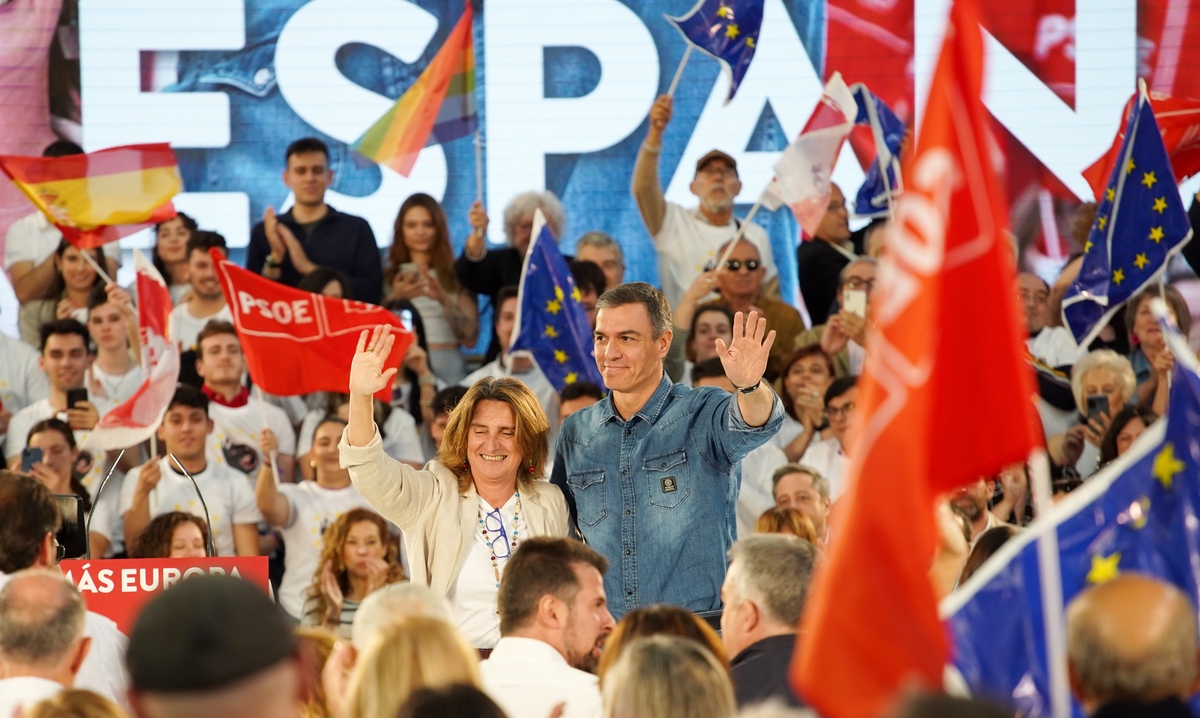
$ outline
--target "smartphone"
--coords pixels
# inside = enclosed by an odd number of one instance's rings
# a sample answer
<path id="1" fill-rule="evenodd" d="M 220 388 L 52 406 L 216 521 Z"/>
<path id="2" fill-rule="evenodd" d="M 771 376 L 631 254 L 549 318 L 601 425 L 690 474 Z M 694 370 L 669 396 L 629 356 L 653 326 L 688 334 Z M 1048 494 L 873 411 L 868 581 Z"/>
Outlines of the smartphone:
<path id="1" fill-rule="evenodd" d="M 865 317 L 867 297 L 867 293 L 862 290 L 856 290 L 848 289 L 843 292 L 843 308 L 861 317 Z"/>
<path id="2" fill-rule="evenodd" d="M 412 333 L 414 332 L 414 327 L 412 310 L 406 309 L 395 310 L 395 315 L 399 318 L 402 325 L 407 332 Z"/>
<path id="3" fill-rule="evenodd" d="M 1087 417 L 1089 421 L 1094 418 L 1096 418 L 1102 413 L 1108 415 L 1109 411 L 1109 398 L 1105 395 L 1089 395 L 1086 399 L 1087 413 Z"/>
<path id="4" fill-rule="evenodd" d="M 410 263 L 402 263 L 399 268 L 399 273 L 403 276 L 410 276 L 419 274 L 419 268 L 417 264 L 409 262 Z"/>
<path id="5" fill-rule="evenodd" d="M 62 516 L 62 525 L 56 535 L 62 554 L 60 558 L 65 559 L 78 558 L 87 555 L 88 541 L 86 530 L 85 514 L 81 497 L 77 495 L 53 495 Z"/>
<path id="6" fill-rule="evenodd" d="M 87 402 L 89 399 L 87 388 L 79 388 L 77 389 L 68 389 L 66 393 L 66 404 L 68 409 L 74 408 L 76 404 L 83 402 Z"/>
<path id="7" fill-rule="evenodd" d="M 40 448 L 30 447 L 26 446 L 21 453 L 21 472 L 28 474 L 32 469 L 34 464 L 40 463 L 43 459 L 43 450 Z"/>

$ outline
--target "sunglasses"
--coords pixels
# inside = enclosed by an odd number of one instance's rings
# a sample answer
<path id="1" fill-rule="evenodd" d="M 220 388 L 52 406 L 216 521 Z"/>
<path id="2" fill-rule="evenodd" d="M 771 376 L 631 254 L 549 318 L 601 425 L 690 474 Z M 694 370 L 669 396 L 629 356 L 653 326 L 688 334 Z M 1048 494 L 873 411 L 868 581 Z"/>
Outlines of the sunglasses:
<path id="1" fill-rule="evenodd" d="M 743 267 L 750 272 L 756 271 L 761 265 L 760 261 L 751 259 L 746 261 L 736 260 L 727 260 L 725 263 L 725 267 L 728 271 L 735 272 Z"/>

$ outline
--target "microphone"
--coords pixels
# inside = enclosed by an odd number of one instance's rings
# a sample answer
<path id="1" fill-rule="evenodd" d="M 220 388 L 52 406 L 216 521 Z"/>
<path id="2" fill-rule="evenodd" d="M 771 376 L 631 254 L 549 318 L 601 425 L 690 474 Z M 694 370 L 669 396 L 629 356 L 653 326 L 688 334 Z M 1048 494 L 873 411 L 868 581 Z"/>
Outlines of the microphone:
<path id="1" fill-rule="evenodd" d="M 92 559 L 90 539 L 90 529 L 95 510 L 99 504 L 99 500 L 101 493 L 118 466 L 121 459 L 126 450 L 122 448 L 112 466 L 99 485 L 92 503 L 91 509 L 88 513 L 87 523 L 85 528 L 86 546 L 85 556 L 88 560 Z"/>
<path id="2" fill-rule="evenodd" d="M 182 473 L 190 480 L 202 504 L 205 514 L 207 530 L 206 557 L 212 557 L 216 556 L 215 546 L 209 513 L 205 500 L 194 479 L 190 473 L 185 469 L 173 453 L 168 455 Z"/>

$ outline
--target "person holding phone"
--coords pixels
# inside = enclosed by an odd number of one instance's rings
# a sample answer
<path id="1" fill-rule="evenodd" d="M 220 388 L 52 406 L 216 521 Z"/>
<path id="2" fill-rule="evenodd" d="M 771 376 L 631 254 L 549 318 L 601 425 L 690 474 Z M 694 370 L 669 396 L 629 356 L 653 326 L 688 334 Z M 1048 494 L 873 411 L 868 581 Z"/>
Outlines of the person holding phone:
<path id="1" fill-rule="evenodd" d="M 1080 477 L 1086 478 L 1096 471 L 1103 439 L 1111 423 L 1111 419 L 1136 397 L 1136 379 L 1133 368 L 1128 359 L 1111 350 L 1103 349 L 1090 352 L 1077 362 L 1072 369 L 1071 384 L 1080 418 L 1078 423 L 1063 433 L 1050 437 L 1047 442 L 1048 451 L 1055 464 L 1064 467 L 1073 467 Z"/>
<path id="2" fill-rule="evenodd" d="M 767 270 L 756 244 L 741 238 L 732 249 L 722 265 L 716 268 L 715 285 L 721 296 L 720 301 L 733 313 L 740 312 L 747 316 L 752 310 L 765 318 L 767 331 L 775 331 L 778 337 L 794 337 L 805 330 L 804 322 L 798 311 L 781 300 L 766 295 L 763 291 Z M 772 345 L 764 378 L 771 382 L 777 378 L 784 359 L 791 350 L 791 345 L 785 341 L 777 341 Z M 718 257 L 723 257 L 729 246 L 727 241 L 718 250 Z M 707 305 L 702 305 L 696 312 L 702 312 Z"/>
<path id="3" fill-rule="evenodd" d="M 829 317 L 827 323 L 818 325 L 809 330 L 802 332 L 796 337 L 792 348 L 796 349 L 812 344 L 818 344 L 833 360 L 837 376 L 857 375 L 861 373 L 866 361 L 866 345 L 873 317 L 872 296 L 877 268 L 876 261 L 868 257 L 859 257 L 845 266 L 841 273 L 837 298 L 840 304 L 840 310 Z"/>

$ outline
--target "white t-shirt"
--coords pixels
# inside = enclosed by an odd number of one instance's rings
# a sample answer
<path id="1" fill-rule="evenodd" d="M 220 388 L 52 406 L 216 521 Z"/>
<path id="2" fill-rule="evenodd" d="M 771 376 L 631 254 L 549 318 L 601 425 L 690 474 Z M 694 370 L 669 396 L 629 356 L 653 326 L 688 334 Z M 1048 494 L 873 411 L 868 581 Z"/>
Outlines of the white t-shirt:
<path id="1" fill-rule="evenodd" d="M 45 373 L 41 370 L 38 360 L 38 352 L 23 342 L 6 334 L 0 333 L 0 399 L 3 403 L 3 408 L 15 414 L 35 401 L 49 397 L 49 386 Z"/>
<path id="2" fill-rule="evenodd" d="M 279 454 L 294 456 L 296 451 L 296 438 L 290 421 L 283 410 L 271 404 L 261 402 L 253 395 L 245 406 L 234 408 L 228 407 L 211 400 L 208 413 L 215 426 L 208 439 L 208 451 L 210 462 L 236 469 L 249 477 L 252 486 L 263 460 L 259 446 L 259 434 L 263 426 L 264 411 L 267 421 L 267 425 L 277 437 Z"/>
<path id="3" fill-rule="evenodd" d="M 0 718 L 11 718 L 17 714 L 18 709 L 29 709 L 41 701 L 57 695 L 65 689 L 62 685 L 54 681 L 38 677 L 21 676 L 12 678 L 0 679 Z"/>
<path id="4" fill-rule="evenodd" d="M 1063 326 L 1044 327 L 1037 335 L 1026 340 L 1026 344 L 1029 351 L 1034 357 L 1051 367 L 1073 365 L 1088 352 L 1077 345 L 1071 332 Z"/>
<path id="5" fill-rule="evenodd" d="M 174 511 L 187 512 L 204 519 L 204 504 L 207 504 L 215 547 L 219 555 L 225 557 L 237 555 L 232 528 L 237 525 L 256 524 L 262 520 L 253 491 L 243 476 L 228 467 L 210 462 L 202 472 L 192 474 L 203 498 L 203 504 L 189 478 L 177 472 L 169 458 L 163 458 L 158 462 L 163 477 L 149 495 L 149 510 L 151 518 Z M 119 512 L 123 516 L 131 509 L 140 471 L 140 466 L 130 471 L 122 483 Z"/>
<path id="6" fill-rule="evenodd" d="M 413 463 L 419 465 L 424 465 L 424 451 L 421 444 L 420 437 L 414 418 L 404 409 L 393 406 L 391 412 L 382 429 L 384 453 L 400 461 Z"/>
<path id="7" fill-rule="evenodd" d="M 558 703 L 566 703 L 563 718 L 598 718 L 602 712 L 602 702 L 597 676 L 572 667 L 554 647 L 539 640 L 509 636 L 501 639 L 489 659 L 480 663 L 480 671 L 484 690 L 502 709 L 509 718 L 546 718 Z"/>
<path id="8" fill-rule="evenodd" d="M 305 593 L 311 585 L 318 566 L 318 561 L 323 545 L 323 535 L 326 529 L 343 514 L 355 508 L 372 508 L 352 485 L 342 489 L 328 489 L 320 487 L 315 481 L 305 481 L 299 484 L 280 484 L 277 489 L 289 502 L 289 523 L 280 528 L 285 548 L 285 571 L 279 590 L 279 603 L 288 614 L 299 621 L 305 600 Z"/>
<path id="9" fill-rule="evenodd" d="M 55 252 L 63 239 L 61 232 L 46 219 L 45 215 L 38 211 L 16 220 L 9 226 L 4 247 L 4 265 L 6 270 L 11 272 L 13 265 L 19 262 L 30 262 L 38 266 Z M 102 251 L 106 257 L 120 263 L 120 246 L 116 241 L 103 245 Z"/>
<path id="10" fill-rule="evenodd" d="M 56 417 L 66 421 L 67 417 L 66 412 L 58 412 L 47 398 L 28 405 L 11 419 L 5 445 L 5 459 L 10 462 L 14 456 L 18 456 L 27 445 L 28 434 L 34 425 L 41 421 Z M 83 475 L 82 482 L 86 488 L 93 493 L 104 475 L 105 463 L 103 455 L 97 456 L 88 450 L 81 449 L 77 465 Z M 98 397 L 90 397 L 90 401 L 97 409 L 101 417 L 113 408 L 113 404 Z M 90 433 L 89 431 L 73 431 L 77 447 L 82 447 Z"/>
<path id="11" fill-rule="evenodd" d="M 103 397 L 114 405 L 122 404 L 133 395 L 141 385 L 143 380 L 143 372 L 141 366 L 135 363 L 129 371 L 119 376 L 108 374 L 94 363 L 90 369 L 87 384 L 90 396 Z"/>
<path id="12" fill-rule="evenodd" d="M 842 494 L 845 488 L 844 481 L 845 471 L 850 459 L 843 453 L 841 446 L 835 436 L 828 439 L 812 442 L 798 463 L 816 470 L 830 483 L 830 498 L 833 502 Z"/>
<path id="13" fill-rule="evenodd" d="M 741 462 L 741 486 L 736 508 L 737 534 L 739 538 L 753 534 L 757 520 L 762 513 L 775 506 L 772 482 L 772 477 L 775 470 L 787 463 L 787 457 L 782 449 L 769 442 L 752 450 Z"/>
<path id="14" fill-rule="evenodd" d="M 198 335 L 210 320 L 219 320 L 233 322 L 232 314 L 227 304 L 216 313 L 207 317 L 195 317 L 190 311 L 187 303 L 177 305 L 171 312 L 168 321 L 168 335 L 179 349 L 181 353 L 193 348 Z"/>
<path id="15" fill-rule="evenodd" d="M 99 483 L 91 490 L 93 503 L 90 518 L 90 532 L 104 536 L 111 544 L 105 555 L 98 558 L 109 558 L 125 550 L 124 539 L 123 521 L 120 510 L 120 499 L 123 483 L 123 473 L 116 471 L 105 486 L 98 500 L 95 495 Z"/>
<path id="16" fill-rule="evenodd" d="M 481 523 L 477 522 L 466 560 L 458 577 L 447 595 L 457 628 L 474 648 L 492 648 L 500 638 L 497 601 L 499 584 L 514 541 L 519 544 L 526 527 L 524 520 L 518 517 L 519 491 L 499 510 L 505 538 L 501 537 L 495 511 L 483 498 L 477 498 Z M 503 553 L 509 547 L 504 555 L 497 554 L 494 563 L 488 541 L 492 541 L 492 546 Z M 485 538 L 484 527 L 489 529 Z"/>
<path id="17" fill-rule="evenodd" d="M 675 203 L 667 202 L 662 226 L 653 239 L 657 254 L 661 288 L 672 307 L 676 307 L 684 294 L 710 261 L 716 263 L 720 246 L 734 237 L 742 220 L 735 218 L 723 226 L 712 225 L 695 209 L 689 210 Z M 766 271 L 764 282 L 769 281 L 777 274 L 769 239 L 764 229 L 751 221 L 744 231 L 743 238 L 751 242 L 758 250 Z"/>
<path id="18" fill-rule="evenodd" d="M 785 412 L 783 419 L 783 423 L 777 433 L 768 442 L 782 449 L 784 449 L 804 433 L 804 426 L 798 421 Z"/>

